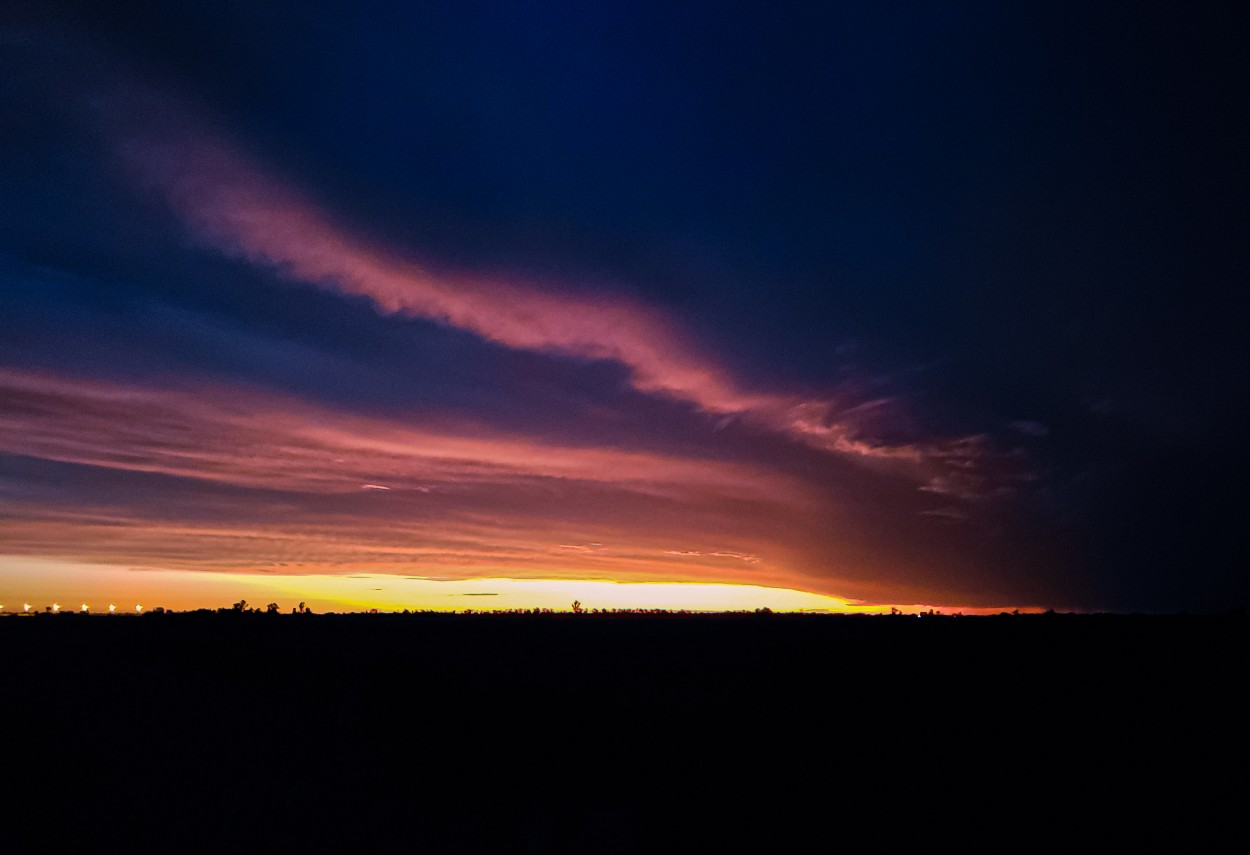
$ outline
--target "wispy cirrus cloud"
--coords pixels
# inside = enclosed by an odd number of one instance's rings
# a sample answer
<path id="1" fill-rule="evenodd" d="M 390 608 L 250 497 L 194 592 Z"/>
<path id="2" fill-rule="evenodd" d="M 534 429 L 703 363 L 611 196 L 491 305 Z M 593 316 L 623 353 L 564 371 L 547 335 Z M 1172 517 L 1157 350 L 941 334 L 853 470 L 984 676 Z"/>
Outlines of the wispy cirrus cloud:
<path id="1" fill-rule="evenodd" d="M 492 276 L 436 270 L 355 233 L 305 193 L 274 176 L 221 135 L 197 121 L 175 102 L 141 90 L 128 93 L 127 106 L 110 117 L 119 150 L 129 167 L 159 194 L 198 240 L 220 252 L 274 270 L 287 279 L 370 301 L 380 312 L 430 320 L 464 330 L 504 347 L 590 360 L 608 360 L 624 366 L 635 390 L 684 403 L 716 417 L 716 426 L 733 417 L 808 446 L 906 473 L 931 491 L 966 498 L 993 492 L 996 462 L 984 436 L 946 437 L 904 435 L 894 427 L 901 404 L 893 399 L 866 399 L 850 388 L 826 395 L 748 388 L 667 313 L 623 294 L 548 289 L 513 276 Z"/>

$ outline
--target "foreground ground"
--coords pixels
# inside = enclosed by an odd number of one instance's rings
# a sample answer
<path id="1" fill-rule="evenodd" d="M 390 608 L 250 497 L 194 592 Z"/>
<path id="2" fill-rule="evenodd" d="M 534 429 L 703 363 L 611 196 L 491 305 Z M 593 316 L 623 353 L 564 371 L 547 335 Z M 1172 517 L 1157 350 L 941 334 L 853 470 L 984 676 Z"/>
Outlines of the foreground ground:
<path id="1" fill-rule="evenodd" d="M 879 840 L 1000 839 L 1002 834 L 1058 840 L 1090 833 L 1193 844 L 1239 823 L 1246 793 L 1246 617 L 1008 616 L 987 618 L 756 616 L 191 615 L 129 617 L 44 616 L 0 619 L 4 671 L 3 756 L 19 795 L 7 814 L 57 831 L 261 842 L 401 845 L 418 851 L 627 852 L 747 845 L 775 852 L 867 834 Z"/>

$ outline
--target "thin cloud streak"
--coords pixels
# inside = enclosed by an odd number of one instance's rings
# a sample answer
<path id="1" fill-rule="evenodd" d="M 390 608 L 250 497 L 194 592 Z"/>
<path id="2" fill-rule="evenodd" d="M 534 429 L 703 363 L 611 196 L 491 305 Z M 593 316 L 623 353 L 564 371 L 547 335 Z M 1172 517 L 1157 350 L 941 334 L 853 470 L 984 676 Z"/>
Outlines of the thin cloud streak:
<path id="1" fill-rule="evenodd" d="M 455 520 L 403 525 L 359 518 L 332 520 L 301 519 L 289 525 L 237 521 L 209 524 L 157 519 L 144 515 L 58 513 L 47 519 L 28 507 L 21 518 L 7 515 L 0 550 L 10 555 L 49 556 L 143 568 L 289 575 L 370 573 L 381 577 L 462 580 L 499 576 L 541 579 L 744 583 L 793 587 L 806 581 L 776 564 L 754 568 L 748 576 L 726 561 L 675 562 L 647 542 L 644 533 L 617 528 L 618 545 L 590 557 L 562 554 L 537 530 L 525 527 L 523 520 L 502 520 L 490 527 Z"/>
<path id="2" fill-rule="evenodd" d="M 246 487 L 316 493 L 413 491 L 426 494 L 439 488 L 477 482 L 498 483 L 512 479 L 565 479 L 608 484 L 655 495 L 750 496 L 797 503 L 810 500 L 809 491 L 781 476 L 745 464 L 605 448 L 561 446 L 526 437 L 494 434 L 464 424 L 455 430 L 423 428 L 387 419 L 348 414 L 262 390 L 189 383 L 178 389 L 139 386 L 0 368 L 0 396 L 6 403 L 0 415 L 0 453 L 233 484 Z"/>

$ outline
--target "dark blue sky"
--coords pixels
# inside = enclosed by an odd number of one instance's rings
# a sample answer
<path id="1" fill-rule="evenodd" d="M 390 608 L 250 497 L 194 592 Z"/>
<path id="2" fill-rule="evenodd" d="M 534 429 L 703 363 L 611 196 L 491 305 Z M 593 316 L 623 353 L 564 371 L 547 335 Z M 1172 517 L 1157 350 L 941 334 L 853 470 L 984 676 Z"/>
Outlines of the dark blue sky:
<path id="1" fill-rule="evenodd" d="M 796 476 L 865 514 L 863 542 L 846 548 L 889 585 L 968 598 L 1074 608 L 1219 610 L 1247 603 L 1247 297 L 1247 76 L 1243 29 L 1231 4 L 935 3 L 125 3 L 19 6 L 0 29 L 0 367 L 168 388 L 213 382 L 276 390 L 340 411 L 520 433 L 543 441 L 712 456 Z M 632 381 L 630 360 L 571 358 L 508 343 L 473 326 L 381 312 L 367 296 L 301 287 L 252 258 L 207 243 L 118 162 L 111 120 L 157 92 L 308 199 L 344 230 L 438 275 L 521 281 L 556 298 L 638 304 L 669 319 L 744 388 L 836 398 L 847 406 L 889 398 L 889 417 L 855 429 L 876 447 L 926 446 L 979 435 L 980 493 L 918 506 L 933 494 L 796 446 L 794 440 L 691 397 L 682 407 Z M 36 485 L 63 482 L 67 452 L 40 454 L 14 440 L 0 450 L 10 515 L 26 520 Z M 870 597 L 869 571 L 831 568 L 826 575 Z M 813 522 L 804 573 L 822 576 L 810 557 L 827 535 Z M 165 121 L 143 105 L 124 124 Z"/>

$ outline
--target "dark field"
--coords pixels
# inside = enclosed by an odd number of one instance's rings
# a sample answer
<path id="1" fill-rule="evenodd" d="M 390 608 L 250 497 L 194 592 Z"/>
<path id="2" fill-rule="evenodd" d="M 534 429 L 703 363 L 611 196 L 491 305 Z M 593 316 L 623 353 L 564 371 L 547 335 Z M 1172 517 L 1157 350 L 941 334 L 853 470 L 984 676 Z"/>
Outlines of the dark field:
<path id="1" fill-rule="evenodd" d="M 1074 837 L 1195 847 L 1245 825 L 1246 617 L 1037 616 L 966 618 L 767 616 L 330 616 L 185 614 L 118 617 L 61 615 L 0 619 L 6 776 L 18 796 L 5 809 L 12 821 L 60 833 L 246 846 L 403 847 L 414 851 L 625 852 L 738 848 L 785 852 L 864 839 L 886 846 L 943 839 L 1002 843 L 1009 839 L 1053 845 Z"/>

